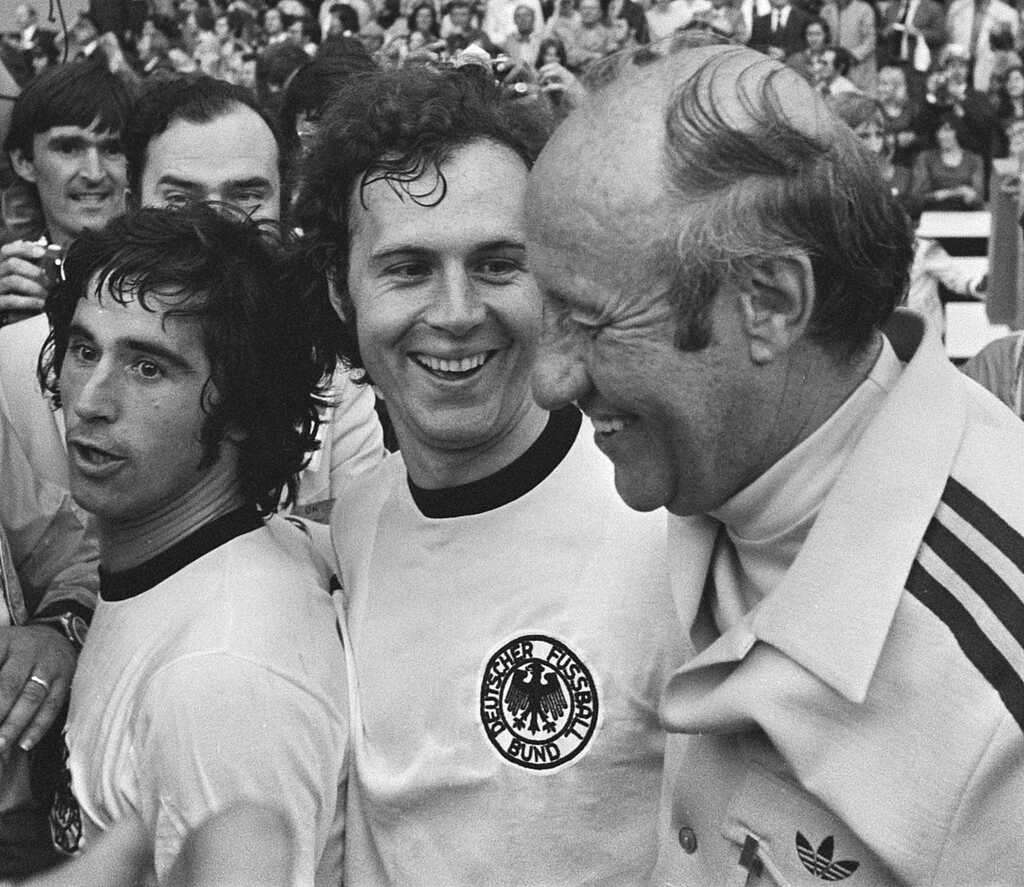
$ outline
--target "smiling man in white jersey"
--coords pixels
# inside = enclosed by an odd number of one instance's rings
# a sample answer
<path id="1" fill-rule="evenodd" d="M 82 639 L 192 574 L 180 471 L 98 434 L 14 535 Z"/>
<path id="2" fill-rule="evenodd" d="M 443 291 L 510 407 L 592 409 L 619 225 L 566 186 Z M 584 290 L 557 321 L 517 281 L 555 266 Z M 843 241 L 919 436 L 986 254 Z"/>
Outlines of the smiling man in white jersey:
<path id="1" fill-rule="evenodd" d="M 547 134 L 546 121 L 501 92 L 485 69 L 476 66 L 436 73 L 411 70 L 369 76 L 339 95 L 322 120 L 320 141 L 306 167 L 296 218 L 312 242 L 310 255 L 333 277 L 335 305 L 344 321 L 342 355 L 365 372 L 387 404 L 401 450 L 348 486 L 331 520 L 349 640 L 353 709 L 353 759 L 346 834 L 347 885 L 640 883 L 654 864 L 656 811 L 664 740 L 655 710 L 662 682 L 678 660 L 662 553 L 662 517 L 631 514 L 606 486 L 611 477 L 573 406 L 550 413 L 535 405 L 528 386 L 540 316 L 537 292 L 526 261 L 522 204 L 528 170 Z"/>

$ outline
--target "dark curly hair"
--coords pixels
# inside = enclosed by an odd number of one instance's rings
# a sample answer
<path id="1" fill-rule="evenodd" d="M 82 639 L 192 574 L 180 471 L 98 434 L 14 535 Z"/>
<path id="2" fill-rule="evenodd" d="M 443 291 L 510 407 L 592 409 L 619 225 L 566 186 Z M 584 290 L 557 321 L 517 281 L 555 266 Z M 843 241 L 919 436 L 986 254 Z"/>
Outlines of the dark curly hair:
<path id="1" fill-rule="evenodd" d="M 303 167 L 301 187 L 292 218 L 305 234 L 303 262 L 312 282 L 307 297 L 324 336 L 320 348 L 334 347 L 347 365 L 365 371 L 357 342 L 355 310 L 347 288 L 350 205 L 371 182 L 385 180 L 401 188 L 433 169 L 439 186 L 426 197 L 411 198 L 438 203 L 444 199 L 447 184 L 441 168 L 458 149 L 475 142 L 490 141 L 512 149 L 529 169 L 552 131 L 550 119 L 536 104 L 515 101 L 499 87 L 487 67 L 471 64 L 456 68 L 430 70 L 420 67 L 375 72 L 353 78 L 341 88 L 322 116 L 318 136 Z M 341 322 L 330 306 L 326 290 L 327 279 L 334 285 L 345 316 Z"/>
<path id="2" fill-rule="evenodd" d="M 255 222 L 228 205 L 194 204 L 181 209 L 145 208 L 116 219 L 100 231 L 87 231 L 71 245 L 64 259 L 61 278 L 47 299 L 46 310 L 52 330 L 39 360 L 40 381 L 59 407 L 60 374 L 78 301 L 95 294 L 122 304 L 135 299 L 145 310 L 198 319 L 212 370 L 201 397 L 206 419 L 202 433 L 203 465 L 213 464 L 229 431 L 239 451 L 239 477 L 244 495 L 264 516 L 276 510 L 286 489 L 285 505 L 294 500 L 298 474 L 318 445 L 319 410 L 323 405 L 323 368 L 313 357 L 309 317 L 296 309 L 279 227 L 270 222 Z"/>

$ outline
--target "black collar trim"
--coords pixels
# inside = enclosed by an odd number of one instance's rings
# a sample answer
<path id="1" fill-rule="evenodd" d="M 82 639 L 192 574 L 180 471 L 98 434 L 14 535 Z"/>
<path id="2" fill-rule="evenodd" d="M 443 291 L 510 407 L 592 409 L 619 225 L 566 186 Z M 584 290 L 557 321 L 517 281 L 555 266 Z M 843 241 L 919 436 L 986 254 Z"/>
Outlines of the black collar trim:
<path id="1" fill-rule="evenodd" d="M 236 537 L 262 527 L 264 522 L 251 507 L 245 506 L 223 515 L 207 523 L 179 542 L 145 562 L 121 572 L 108 572 L 100 565 L 100 597 L 106 601 L 122 601 L 136 596 L 156 586 L 192 562 Z"/>
<path id="2" fill-rule="evenodd" d="M 407 478 L 412 498 L 423 515 L 429 518 L 447 518 L 474 515 L 497 509 L 518 499 L 540 484 L 561 462 L 572 447 L 582 423 L 582 415 L 576 407 L 570 405 L 551 413 L 542 433 L 524 453 L 507 466 L 484 478 L 459 486 L 429 490 L 418 487 L 411 479 Z"/>

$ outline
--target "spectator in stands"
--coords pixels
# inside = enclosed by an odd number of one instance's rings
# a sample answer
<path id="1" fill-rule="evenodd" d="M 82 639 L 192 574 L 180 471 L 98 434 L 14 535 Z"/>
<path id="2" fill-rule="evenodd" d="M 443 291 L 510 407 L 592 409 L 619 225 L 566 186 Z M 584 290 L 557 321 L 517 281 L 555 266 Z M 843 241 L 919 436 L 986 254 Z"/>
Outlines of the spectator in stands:
<path id="1" fill-rule="evenodd" d="M 68 38 L 66 46 L 66 57 L 68 61 L 77 61 L 91 56 L 98 46 L 97 42 L 100 33 L 93 19 L 86 12 L 80 12 L 68 33 Z M 63 38 L 63 34 L 58 34 L 57 39 L 59 48 Z"/>
<path id="2" fill-rule="evenodd" d="M 415 4 L 407 17 L 408 36 L 411 38 L 413 34 L 420 34 L 424 44 L 430 44 L 440 39 L 440 31 L 435 8 L 432 2 L 426 1 Z"/>
<path id="3" fill-rule="evenodd" d="M 278 129 L 284 149 L 290 154 L 293 167 L 299 159 L 302 150 L 307 150 L 315 136 L 321 115 L 334 93 L 353 77 L 376 69 L 376 64 L 358 41 L 352 41 L 347 52 L 316 59 L 297 71 L 286 88 L 278 121 Z"/>
<path id="4" fill-rule="evenodd" d="M 773 59 L 782 60 L 806 48 L 805 31 L 808 20 L 811 16 L 798 7 L 792 5 L 789 0 L 771 0 L 771 11 L 754 18 L 749 43 L 751 47 L 766 53 Z"/>
<path id="5" fill-rule="evenodd" d="M 848 51 L 842 48 L 829 46 L 812 58 L 811 63 L 811 82 L 815 89 L 823 96 L 837 95 L 859 91 L 846 75 L 850 65 L 851 61 Z"/>
<path id="6" fill-rule="evenodd" d="M 557 0 L 553 15 L 545 23 L 543 33 L 545 37 L 557 37 L 564 45 L 566 37 L 572 27 L 578 20 L 578 13 L 575 8 L 574 0 Z"/>
<path id="7" fill-rule="evenodd" d="M 123 80 L 109 71 L 102 53 L 98 58 L 48 69 L 29 85 L 15 103 L 4 148 L 21 183 L 20 188 L 32 198 L 33 211 L 20 221 L 15 240 L 0 248 L 0 324 L 40 312 L 49 288 L 53 269 L 40 264 L 47 243 L 62 250 L 86 227 L 99 227 L 124 210 L 125 161 L 121 145 L 121 132 L 130 112 L 131 93 Z"/>
<path id="8" fill-rule="evenodd" d="M 617 19 L 623 19 L 627 21 L 633 38 L 637 43 L 645 44 L 649 43 L 649 37 L 644 6 L 634 0 L 611 0 L 606 6 L 606 17 L 613 25 Z"/>
<path id="9" fill-rule="evenodd" d="M 646 11 L 646 20 L 651 42 L 663 40 L 689 25 L 695 15 L 708 9 L 711 5 L 709 0 L 655 0 Z"/>
<path id="10" fill-rule="evenodd" d="M 863 143 L 877 158 L 881 175 L 895 198 L 909 211 L 911 176 L 910 169 L 894 164 L 895 136 L 887 125 L 885 111 L 880 101 L 858 92 L 848 92 L 831 97 L 827 103 L 831 111 L 849 126 Z"/>
<path id="11" fill-rule="evenodd" d="M 502 47 L 503 51 L 516 64 L 528 64 L 532 66 L 536 59 L 542 38 L 536 27 L 536 20 L 534 10 L 529 6 L 523 4 L 516 7 L 514 14 L 516 30 L 507 37 Z"/>
<path id="12" fill-rule="evenodd" d="M 514 16 L 516 8 L 521 5 L 527 5 L 533 10 L 537 29 L 544 20 L 543 11 L 539 0 L 488 0 L 481 24 L 481 28 L 491 42 L 496 46 L 501 46 L 505 39 L 516 30 Z"/>
<path id="13" fill-rule="evenodd" d="M 550 64 L 557 64 L 567 69 L 568 63 L 564 45 L 560 39 L 556 37 L 546 37 L 539 44 L 537 57 L 535 62 L 535 66 L 538 70 Z"/>
<path id="14" fill-rule="evenodd" d="M 697 12 L 694 17 L 694 21 L 714 30 L 718 34 L 741 43 L 745 43 L 749 35 L 743 14 L 735 0 L 712 0 L 709 8 Z"/>
<path id="15" fill-rule="evenodd" d="M 820 16 L 829 24 L 832 44 L 848 51 L 851 57 L 851 67 L 845 75 L 860 91 L 872 92 L 875 87 L 877 73 L 876 64 L 876 31 L 874 6 L 864 0 L 828 0 L 821 9 Z"/>
<path id="16" fill-rule="evenodd" d="M 806 19 L 803 36 L 805 47 L 801 50 L 790 55 L 785 59 L 785 63 L 799 72 L 811 83 L 814 79 L 814 71 L 817 67 L 817 59 L 821 52 L 830 45 L 830 30 L 828 24 L 822 19 L 818 17 Z"/>
<path id="17" fill-rule="evenodd" d="M 440 31 L 442 38 L 446 39 L 453 34 L 468 35 L 477 31 L 478 27 L 474 24 L 472 10 L 469 0 L 452 0 L 448 7 L 447 12 L 442 16 Z M 471 42 L 467 36 L 467 43 Z"/>
<path id="18" fill-rule="evenodd" d="M 28 3 L 20 3 L 15 7 L 14 16 L 18 27 L 17 36 L 17 46 L 21 51 L 26 64 L 31 71 L 32 65 L 32 56 L 39 54 L 56 61 L 56 32 L 40 25 L 35 7 Z"/>
<path id="19" fill-rule="evenodd" d="M 923 142 L 933 142 L 936 130 L 942 120 L 950 113 L 961 121 L 957 131 L 960 147 L 983 158 L 987 177 L 997 123 L 994 112 L 987 95 L 978 91 L 971 86 L 968 78 L 969 60 L 965 50 L 956 44 L 947 44 L 940 52 L 937 69 L 928 78 L 925 98 L 915 122 L 915 128 Z"/>
<path id="20" fill-rule="evenodd" d="M 879 68 L 876 95 L 883 109 L 887 131 L 893 135 L 895 142 L 893 162 L 909 169 L 917 152 L 924 145 L 915 127 L 919 107 L 909 94 L 906 71 L 902 66 L 887 64 Z"/>
<path id="21" fill-rule="evenodd" d="M 940 284 L 955 295 L 971 298 L 983 298 L 982 289 L 986 277 L 985 272 L 966 267 L 951 257 L 938 241 L 917 237 L 915 247 L 908 290 L 904 303 L 924 316 L 928 325 L 941 335 L 945 333 L 945 315 L 939 292 Z M 892 163 L 893 135 L 885 129 L 884 112 L 877 101 L 861 94 L 850 93 L 827 100 L 830 110 L 851 127 L 867 148 L 877 157 L 882 177 L 896 198 L 915 220 L 920 211 L 909 195 L 910 171 Z"/>
<path id="22" fill-rule="evenodd" d="M 1000 149 L 994 152 L 994 156 L 1003 157 L 1009 156 L 1019 158 L 1024 157 L 1024 68 L 1015 65 L 1008 70 L 996 95 L 997 106 L 996 110 L 1001 144 Z"/>
<path id="23" fill-rule="evenodd" d="M 1013 7 L 1002 0 L 951 0 L 946 11 L 946 31 L 949 42 L 963 48 L 972 67 L 971 88 L 981 93 L 987 93 L 996 53 L 991 43 L 994 34 L 998 43 L 1000 32 L 1009 33 L 1011 46 L 1019 24 L 1017 13 Z"/>
<path id="24" fill-rule="evenodd" d="M 288 38 L 282 14 L 276 7 L 269 7 L 264 13 L 261 27 L 263 38 L 263 45 L 269 47 L 285 42 Z"/>
<path id="25" fill-rule="evenodd" d="M 918 86 L 923 87 L 924 76 L 946 39 L 944 7 L 936 0 L 891 0 L 881 8 L 881 31 L 878 42 L 878 65 L 894 65 L 914 74 L 919 80 Z"/>
<path id="26" fill-rule="evenodd" d="M 304 49 L 294 44 L 287 36 L 283 42 L 266 48 L 259 58 L 257 69 L 257 76 L 261 91 L 260 101 L 272 115 L 277 115 L 280 109 L 284 87 L 294 72 L 309 62 L 310 58 Z"/>
<path id="27" fill-rule="evenodd" d="M 303 50 L 309 58 L 316 54 L 320 37 L 318 28 L 308 15 L 294 17 L 287 27 L 288 40 L 293 44 Z"/>
<path id="28" fill-rule="evenodd" d="M 582 72 L 588 65 L 604 56 L 612 49 L 614 44 L 612 32 L 602 19 L 602 10 L 600 0 L 579 0 L 579 22 L 569 29 L 568 38 L 565 42 L 565 47 L 570 69 L 577 73 Z M 677 4 L 687 0 L 672 0 Z"/>
<path id="29" fill-rule="evenodd" d="M 922 151 L 916 158 L 913 169 L 911 192 L 914 201 L 922 209 L 963 211 L 982 209 L 984 190 L 984 170 L 982 157 L 962 148 L 958 135 L 964 125 L 962 119 L 953 114 L 947 114 L 941 118 L 935 133 L 935 147 Z"/>
<path id="30" fill-rule="evenodd" d="M 360 31 L 362 26 L 358 15 L 355 9 L 347 3 L 339 3 L 335 2 L 330 5 L 326 24 L 321 42 L 329 37 L 338 36 L 350 36 L 357 35 Z"/>

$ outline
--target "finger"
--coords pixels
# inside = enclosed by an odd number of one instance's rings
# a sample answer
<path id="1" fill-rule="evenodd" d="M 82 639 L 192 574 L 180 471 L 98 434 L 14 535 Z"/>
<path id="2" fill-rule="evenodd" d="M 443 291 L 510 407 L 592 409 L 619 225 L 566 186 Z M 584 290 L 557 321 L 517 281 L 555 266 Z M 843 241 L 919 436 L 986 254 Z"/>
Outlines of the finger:
<path id="1" fill-rule="evenodd" d="M 26 316 L 41 312 L 45 306 L 45 298 L 32 296 L 9 294 L 0 295 L 0 314 Z"/>
<path id="2" fill-rule="evenodd" d="M 85 885 L 102 885 L 106 887 L 134 887 L 141 882 L 144 873 L 151 864 L 153 853 L 149 838 L 140 820 L 134 816 L 122 820 L 84 851 L 79 857 L 47 874 L 22 882 L 22 887 L 81 887 Z"/>
<path id="3" fill-rule="evenodd" d="M 10 711 L 17 701 L 34 666 L 34 661 L 12 655 L 7 658 L 0 670 L 0 722 L 5 719 Z"/>
<path id="4" fill-rule="evenodd" d="M 33 280 L 44 280 L 46 275 L 39 262 L 17 257 L 6 257 L 0 264 L 0 278 L 21 276 Z"/>
<path id="5" fill-rule="evenodd" d="M 42 703 L 31 718 L 27 726 L 15 740 L 20 748 L 26 752 L 34 748 L 47 732 L 56 720 L 67 698 L 69 686 L 65 681 L 59 678 L 55 678 L 49 692 Z M 18 729 L 14 724 L 13 729 Z"/>
<path id="6" fill-rule="evenodd" d="M 4 245 L 0 249 L 0 258 L 6 259 L 9 257 L 19 257 L 31 261 L 35 261 L 41 258 L 45 253 L 45 246 L 37 242 L 31 241 L 18 240 Z"/>
<path id="7" fill-rule="evenodd" d="M 45 299 L 50 285 L 43 274 L 37 268 L 38 276 L 27 276 L 20 274 L 0 274 L 0 294 L 12 294 L 31 297 L 41 300 Z"/>
<path id="8" fill-rule="evenodd" d="M 51 692 L 50 681 L 41 675 L 30 674 L 26 679 L 3 723 L 0 727 L 0 750 L 10 749 L 17 741 Z"/>

